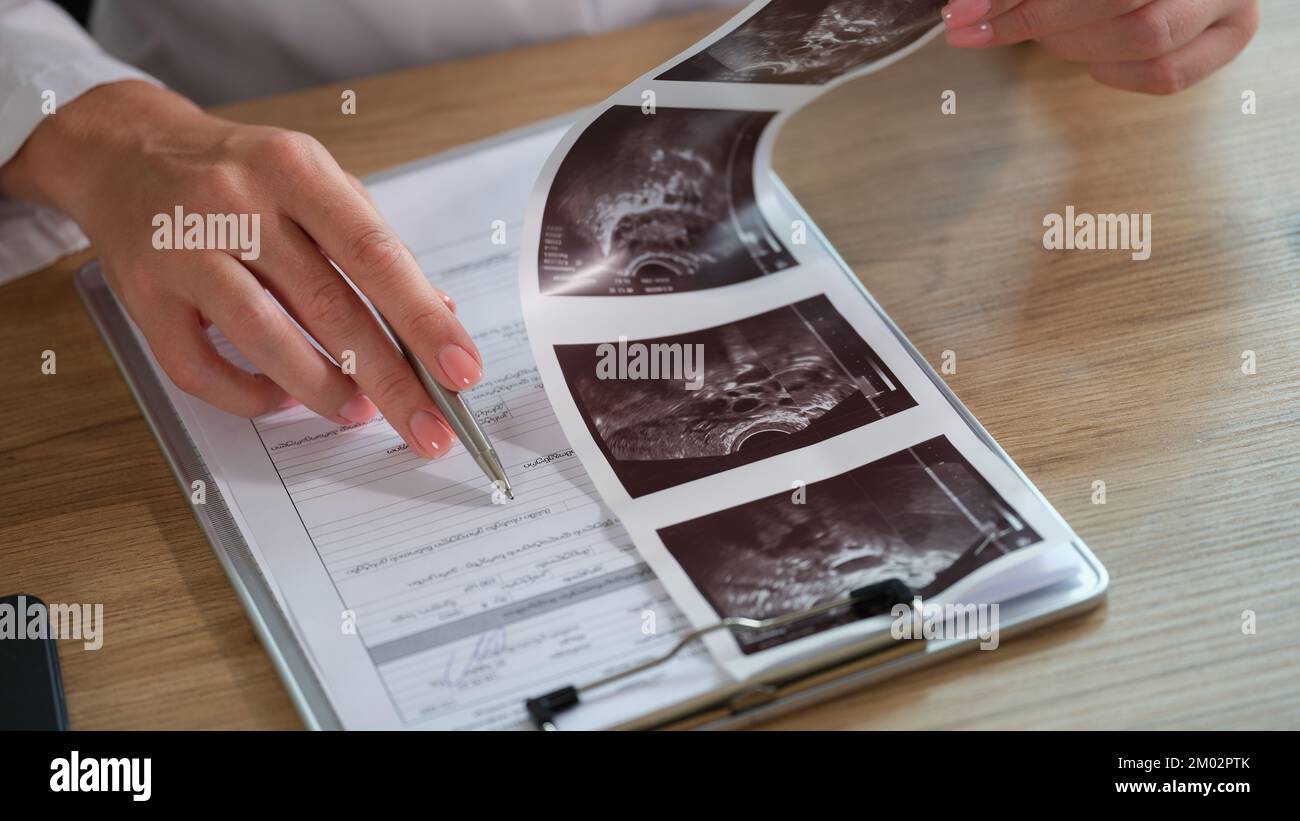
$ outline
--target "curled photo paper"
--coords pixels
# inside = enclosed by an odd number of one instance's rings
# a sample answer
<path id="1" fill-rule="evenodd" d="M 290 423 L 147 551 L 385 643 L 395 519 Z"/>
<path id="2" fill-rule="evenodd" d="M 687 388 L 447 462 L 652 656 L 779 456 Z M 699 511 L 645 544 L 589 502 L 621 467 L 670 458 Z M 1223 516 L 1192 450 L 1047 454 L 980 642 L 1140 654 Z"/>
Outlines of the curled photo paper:
<path id="1" fill-rule="evenodd" d="M 523 311 L 538 369 L 561 426 L 602 497 L 627 529 L 633 544 L 693 626 L 704 627 L 730 616 L 769 618 L 807 609 L 874 582 L 897 577 L 929 601 L 977 602 L 988 590 L 1032 590 L 1056 579 L 1031 570 L 1039 553 L 1068 546 L 1074 535 L 1049 506 L 972 430 L 770 170 L 773 140 L 786 118 L 834 85 L 872 74 L 925 43 L 939 30 L 942 0 L 770 0 L 753 3 L 695 47 L 628 85 L 570 129 L 544 167 L 526 213 L 519 274 Z M 717 632 L 705 638 L 712 656 L 738 680 L 880 634 L 887 617 L 857 621 L 831 617 L 774 635 Z"/>

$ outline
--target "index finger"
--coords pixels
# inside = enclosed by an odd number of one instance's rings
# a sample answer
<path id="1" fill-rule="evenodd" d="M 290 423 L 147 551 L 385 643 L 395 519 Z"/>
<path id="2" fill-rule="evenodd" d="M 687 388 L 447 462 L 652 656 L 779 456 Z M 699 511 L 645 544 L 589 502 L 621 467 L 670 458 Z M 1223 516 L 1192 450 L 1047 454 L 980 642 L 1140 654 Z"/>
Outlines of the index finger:
<path id="1" fill-rule="evenodd" d="M 290 202 L 287 212 L 374 304 L 402 340 L 445 388 L 458 391 L 468 390 L 482 378 L 482 359 L 470 336 L 419 267 L 413 255 L 375 208 L 353 188 L 342 170 L 331 162 L 306 178 L 304 187 Z"/>
<path id="2" fill-rule="evenodd" d="M 984 25 L 984 35 L 978 45 L 1007 45 L 1076 29 L 1098 21 L 1121 16 L 1148 4 L 1151 0 L 955 0 L 943 9 L 943 17 L 950 32 Z"/>

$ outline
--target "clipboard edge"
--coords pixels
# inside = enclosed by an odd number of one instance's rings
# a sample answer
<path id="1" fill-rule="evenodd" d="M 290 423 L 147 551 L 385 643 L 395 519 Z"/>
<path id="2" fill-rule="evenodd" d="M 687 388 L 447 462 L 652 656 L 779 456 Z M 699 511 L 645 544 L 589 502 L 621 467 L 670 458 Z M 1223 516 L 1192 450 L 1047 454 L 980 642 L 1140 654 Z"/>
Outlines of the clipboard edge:
<path id="1" fill-rule="evenodd" d="M 342 725 L 310 663 L 306 650 L 301 646 L 250 550 L 217 485 L 155 372 L 143 359 L 144 353 L 129 330 L 128 319 L 104 278 L 98 259 L 85 264 L 75 275 L 76 290 L 123 377 L 183 494 L 189 495 L 192 480 L 202 479 L 208 489 L 205 504 L 188 506 L 217 557 L 254 630 L 258 636 L 299 715 L 308 729 L 342 730 Z"/>

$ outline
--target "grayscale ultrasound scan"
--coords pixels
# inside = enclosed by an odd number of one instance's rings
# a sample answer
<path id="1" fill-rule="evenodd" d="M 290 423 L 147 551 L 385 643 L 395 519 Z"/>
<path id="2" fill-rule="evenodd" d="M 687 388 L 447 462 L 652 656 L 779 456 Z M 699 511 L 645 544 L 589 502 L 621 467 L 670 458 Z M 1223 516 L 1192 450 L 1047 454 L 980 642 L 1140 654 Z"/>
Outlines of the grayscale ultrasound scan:
<path id="1" fill-rule="evenodd" d="M 822 441 L 914 406 L 915 400 L 824 295 L 738 321 L 688 334 L 638 342 L 649 350 L 672 351 L 674 346 L 701 346 L 703 379 L 698 389 L 687 389 L 679 379 L 600 378 L 598 345 L 556 345 L 558 361 L 586 424 L 630 496 L 637 497 Z"/>
<path id="2" fill-rule="evenodd" d="M 845 595 L 854 588 L 897 577 L 923 597 L 942 591 L 977 568 L 1012 551 L 1035 544 L 1041 538 L 977 472 L 945 437 L 940 436 L 827 480 L 808 484 L 801 503 L 788 491 L 658 530 L 664 544 L 719 615 L 764 618 L 800 611 Z M 831 615 L 791 628 L 765 633 L 734 631 L 743 652 L 752 653 L 851 621 L 852 615 Z"/>
<path id="3" fill-rule="evenodd" d="M 859 67 L 894 53 L 919 39 L 938 22 L 945 0 L 881 0 L 872 3 L 859 0 L 775 0 L 714 44 L 658 76 L 660 80 L 789 84 L 824 84 Z"/>
<path id="4" fill-rule="evenodd" d="M 758 211 L 753 181 L 756 144 L 772 113 L 660 107 L 650 114 L 635 106 L 613 106 L 592 123 L 577 140 L 557 172 L 544 210 L 538 264 L 541 293 L 553 295 L 608 296 L 678 293 L 732 284 L 790 268 L 797 263 Z"/>

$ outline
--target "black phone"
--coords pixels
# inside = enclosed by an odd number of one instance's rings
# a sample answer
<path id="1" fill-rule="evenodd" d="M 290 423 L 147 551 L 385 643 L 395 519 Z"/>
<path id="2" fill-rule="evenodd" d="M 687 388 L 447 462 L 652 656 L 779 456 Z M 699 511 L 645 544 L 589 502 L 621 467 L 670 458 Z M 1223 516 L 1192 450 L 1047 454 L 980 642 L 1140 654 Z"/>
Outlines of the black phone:
<path id="1" fill-rule="evenodd" d="M 39 618 L 48 621 L 48 609 L 42 600 L 30 595 L 18 594 L 0 598 L 0 716 L 0 730 L 67 730 L 68 722 L 56 642 L 47 628 L 42 636 L 31 639 L 25 626 Z"/>

